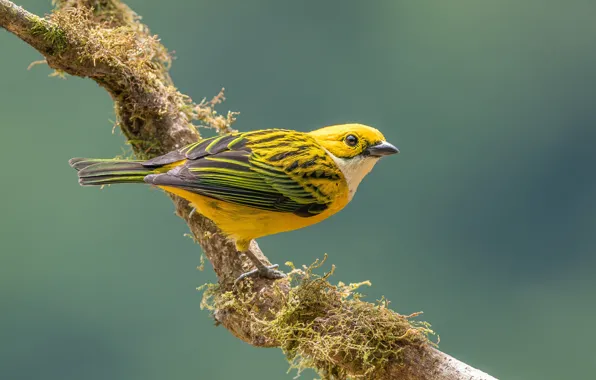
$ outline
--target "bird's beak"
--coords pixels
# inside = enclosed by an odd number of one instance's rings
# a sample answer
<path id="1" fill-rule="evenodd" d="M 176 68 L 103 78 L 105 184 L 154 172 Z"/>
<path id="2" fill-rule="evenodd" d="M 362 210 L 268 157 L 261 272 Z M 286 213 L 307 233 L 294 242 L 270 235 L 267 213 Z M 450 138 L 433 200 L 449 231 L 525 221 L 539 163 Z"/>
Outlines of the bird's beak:
<path id="1" fill-rule="evenodd" d="M 370 146 L 366 149 L 366 153 L 371 156 L 380 157 L 399 153 L 399 149 L 393 145 L 385 141 L 380 142 L 380 143 Z"/>

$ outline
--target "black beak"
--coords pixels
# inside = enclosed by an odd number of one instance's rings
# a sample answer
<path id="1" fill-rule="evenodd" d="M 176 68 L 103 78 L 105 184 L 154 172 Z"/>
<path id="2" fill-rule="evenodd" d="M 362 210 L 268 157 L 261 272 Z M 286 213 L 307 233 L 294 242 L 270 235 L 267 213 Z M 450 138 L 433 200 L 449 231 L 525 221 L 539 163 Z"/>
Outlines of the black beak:
<path id="1" fill-rule="evenodd" d="M 380 157 L 399 153 L 399 149 L 393 145 L 387 142 L 383 141 L 379 143 L 368 147 L 365 152 L 368 155 L 376 157 Z"/>

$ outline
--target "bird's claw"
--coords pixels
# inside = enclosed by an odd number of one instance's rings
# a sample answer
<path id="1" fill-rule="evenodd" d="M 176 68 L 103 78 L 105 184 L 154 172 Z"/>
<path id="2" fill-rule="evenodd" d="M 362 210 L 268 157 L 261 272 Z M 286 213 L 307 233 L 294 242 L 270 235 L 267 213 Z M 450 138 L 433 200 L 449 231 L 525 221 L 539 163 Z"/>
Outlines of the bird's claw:
<path id="1" fill-rule="evenodd" d="M 191 219 L 192 217 L 196 212 L 196 208 L 193 207 L 189 214 L 188 213 L 188 218 Z"/>
<path id="2" fill-rule="evenodd" d="M 278 263 L 270 266 L 264 266 L 248 272 L 244 273 L 237 278 L 234 283 L 235 284 L 244 279 L 248 277 L 260 277 L 270 279 L 279 279 L 283 278 L 287 276 L 286 274 L 278 270 L 275 269 L 279 267 Z"/>

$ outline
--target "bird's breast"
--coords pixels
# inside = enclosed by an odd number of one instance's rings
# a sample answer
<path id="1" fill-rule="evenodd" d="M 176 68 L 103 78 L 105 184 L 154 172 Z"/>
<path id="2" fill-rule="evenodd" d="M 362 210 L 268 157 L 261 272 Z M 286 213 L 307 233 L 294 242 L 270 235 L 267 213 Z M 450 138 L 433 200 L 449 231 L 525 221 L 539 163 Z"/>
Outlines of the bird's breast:
<path id="1" fill-rule="evenodd" d="M 333 200 L 323 212 L 309 217 L 303 217 L 292 213 L 263 210 L 214 199 L 174 187 L 160 186 L 163 190 L 182 197 L 192 203 L 199 213 L 210 219 L 228 236 L 236 240 L 250 240 L 265 236 L 298 229 L 312 225 L 326 219 L 339 211 L 348 204 L 348 195 L 347 186 L 338 186 Z"/>

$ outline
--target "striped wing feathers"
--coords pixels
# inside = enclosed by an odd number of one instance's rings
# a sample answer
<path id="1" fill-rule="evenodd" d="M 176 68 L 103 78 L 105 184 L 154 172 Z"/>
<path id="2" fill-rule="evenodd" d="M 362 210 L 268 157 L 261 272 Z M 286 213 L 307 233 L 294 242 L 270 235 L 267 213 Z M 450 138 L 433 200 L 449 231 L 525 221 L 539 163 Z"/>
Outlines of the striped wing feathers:
<path id="1" fill-rule="evenodd" d="M 298 132 L 281 130 L 269 130 L 232 134 L 205 139 L 181 149 L 145 162 L 147 167 L 158 167 L 186 160 L 183 164 L 176 167 L 166 173 L 149 176 L 148 182 L 158 185 L 176 187 L 202 195 L 237 204 L 271 211 L 290 212 L 306 217 L 315 215 L 325 210 L 334 199 L 334 195 L 331 190 L 337 190 L 337 186 L 328 186 L 332 182 L 337 182 L 341 177 L 339 170 L 333 161 L 311 136 Z"/>

